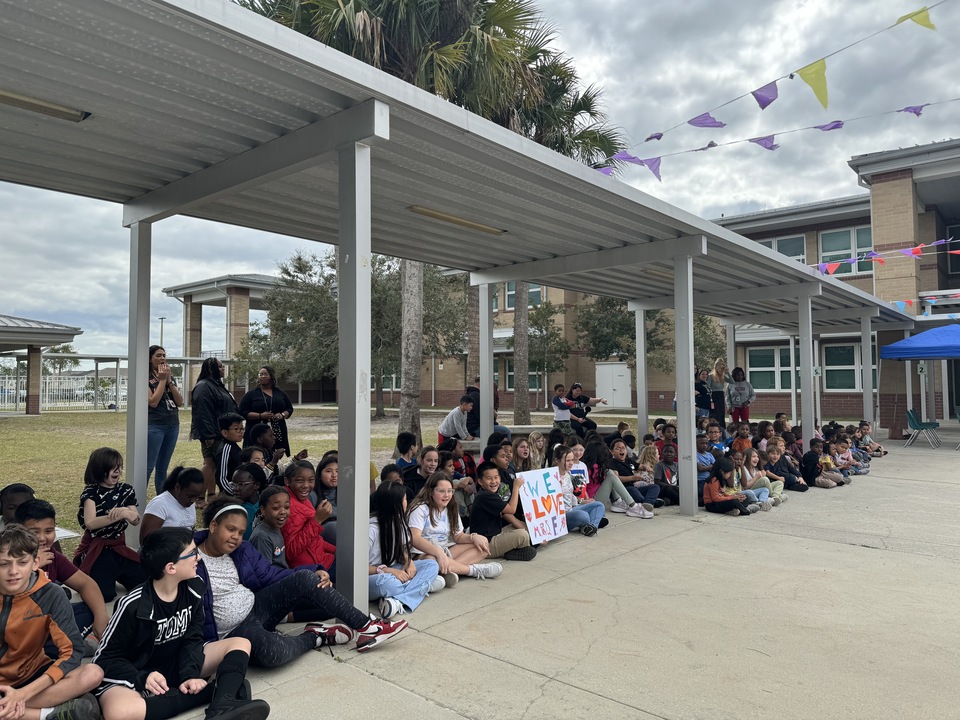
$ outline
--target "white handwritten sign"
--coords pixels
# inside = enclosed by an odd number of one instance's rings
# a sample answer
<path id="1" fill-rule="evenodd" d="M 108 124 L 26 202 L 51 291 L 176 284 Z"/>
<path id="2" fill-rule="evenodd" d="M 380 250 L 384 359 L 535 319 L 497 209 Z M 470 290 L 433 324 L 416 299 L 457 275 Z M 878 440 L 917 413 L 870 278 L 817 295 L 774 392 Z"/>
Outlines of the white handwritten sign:
<path id="1" fill-rule="evenodd" d="M 529 471 L 517 474 L 524 481 L 520 491 L 520 495 L 526 523 L 532 545 L 563 536 L 568 532 L 560 481 L 557 468 L 553 467 L 540 470 Z"/>

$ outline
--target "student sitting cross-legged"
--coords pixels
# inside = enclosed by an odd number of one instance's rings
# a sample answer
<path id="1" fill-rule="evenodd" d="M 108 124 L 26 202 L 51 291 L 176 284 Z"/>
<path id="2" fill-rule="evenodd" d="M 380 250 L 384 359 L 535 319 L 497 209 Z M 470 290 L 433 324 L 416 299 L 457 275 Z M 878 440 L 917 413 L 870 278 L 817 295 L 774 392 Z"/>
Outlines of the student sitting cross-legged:
<path id="1" fill-rule="evenodd" d="M 206 718 L 262 720 L 270 714 L 267 702 L 252 699 L 245 676 L 250 656 L 250 641 L 235 637 L 204 643 L 204 582 L 197 577 L 198 553 L 190 528 L 162 527 L 145 538 L 140 549 L 141 565 L 149 579 L 120 600 L 94 659 L 103 670 L 104 681 L 97 691 L 105 720 L 162 720 L 199 706 L 207 705 Z"/>
<path id="2" fill-rule="evenodd" d="M 531 547 L 529 534 L 523 522 L 515 516 L 519 499 L 519 490 L 523 483 L 522 477 L 515 479 L 509 491 L 509 499 L 503 499 L 499 492 L 501 488 L 501 472 L 495 463 L 487 461 L 478 466 L 479 489 L 475 496 L 470 515 L 470 530 L 487 538 L 489 545 L 489 558 L 504 558 L 508 560 L 530 561 L 537 556 L 537 548 Z"/>
<path id="3" fill-rule="evenodd" d="M 0 532 L 0 600 L 3 608 L 0 647 L 0 718 L 71 718 L 75 720 L 97 720 L 100 715 L 95 699 L 88 693 L 100 683 L 103 674 L 97 665 L 79 665 L 83 654 L 83 643 L 65 594 L 40 571 L 38 565 L 39 542 L 33 534 L 21 525 L 8 523 Z"/>

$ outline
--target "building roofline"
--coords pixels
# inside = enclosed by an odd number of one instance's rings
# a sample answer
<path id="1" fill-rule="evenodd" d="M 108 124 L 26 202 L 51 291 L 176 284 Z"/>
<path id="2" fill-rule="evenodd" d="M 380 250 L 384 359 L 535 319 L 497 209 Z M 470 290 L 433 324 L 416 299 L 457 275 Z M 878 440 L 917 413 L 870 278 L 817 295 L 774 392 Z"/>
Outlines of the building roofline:
<path id="1" fill-rule="evenodd" d="M 870 195 L 866 193 L 839 198 L 717 218 L 713 222 L 726 228 L 742 234 L 793 228 L 805 225 L 853 219 L 870 213 Z"/>
<path id="2" fill-rule="evenodd" d="M 853 156 L 848 164 L 858 175 L 861 185 L 868 186 L 872 183 L 873 176 L 901 170 L 915 169 L 945 162 L 955 162 L 960 159 L 960 139 L 952 139 L 909 148 L 902 148 Z"/>

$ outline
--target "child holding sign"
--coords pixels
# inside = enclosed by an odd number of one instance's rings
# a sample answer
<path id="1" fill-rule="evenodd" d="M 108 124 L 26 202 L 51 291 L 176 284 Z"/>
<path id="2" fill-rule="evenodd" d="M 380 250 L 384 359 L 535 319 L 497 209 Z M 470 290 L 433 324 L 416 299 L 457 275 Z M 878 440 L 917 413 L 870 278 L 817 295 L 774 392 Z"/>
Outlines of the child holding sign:
<path id="1" fill-rule="evenodd" d="M 463 532 L 456 503 L 451 503 L 454 491 L 452 483 L 443 472 L 435 472 L 430 476 L 409 507 L 408 516 L 414 554 L 426 555 L 435 559 L 448 587 L 453 587 L 460 575 L 482 579 L 498 577 L 502 572 L 502 566 L 497 563 L 480 563 L 489 556 L 489 542 L 483 535 Z"/>
<path id="2" fill-rule="evenodd" d="M 573 531 L 578 529 L 584 535 L 588 537 L 594 536 L 603 523 L 605 514 L 603 503 L 589 500 L 586 494 L 586 483 L 581 481 L 574 485 L 572 471 L 576 461 L 574 452 L 568 447 L 560 445 L 555 449 L 554 460 L 560 474 L 561 490 L 566 513 L 568 530 Z"/>
<path id="3" fill-rule="evenodd" d="M 471 509 L 470 522 L 471 530 L 487 538 L 489 542 L 490 558 L 502 557 L 508 560 L 530 561 L 536 557 L 538 550 L 530 545 L 530 537 L 523 522 L 515 516 L 520 496 L 519 490 L 523 483 L 522 478 L 516 478 L 508 500 L 504 500 L 499 493 L 501 482 L 500 470 L 495 463 L 487 461 L 482 463 L 477 469 L 479 487 Z"/>

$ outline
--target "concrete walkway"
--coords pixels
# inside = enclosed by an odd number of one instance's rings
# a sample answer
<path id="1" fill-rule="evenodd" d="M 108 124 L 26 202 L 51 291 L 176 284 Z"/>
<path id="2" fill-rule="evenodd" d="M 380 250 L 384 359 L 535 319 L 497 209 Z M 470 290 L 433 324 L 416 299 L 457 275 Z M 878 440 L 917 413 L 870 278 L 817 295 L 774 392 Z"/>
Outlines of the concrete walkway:
<path id="1" fill-rule="evenodd" d="M 502 578 L 484 582 L 468 579 L 429 598 L 409 619 L 411 626 L 398 641 L 362 656 L 345 649 L 331 656 L 313 652 L 282 670 L 250 672 L 255 693 L 271 703 L 274 717 L 476 719 L 550 718 L 653 718 L 717 720 L 723 718 L 959 718 L 960 548 L 956 526 L 960 508 L 959 453 L 960 426 L 945 432 L 943 448 L 893 446 L 890 456 L 873 461 L 874 472 L 846 487 L 791 495 L 784 506 L 745 519 L 704 514 L 688 519 L 669 507 L 653 520 L 634 520 L 619 516 L 595 538 L 571 537 L 553 544 L 531 563 L 507 563 Z"/>

